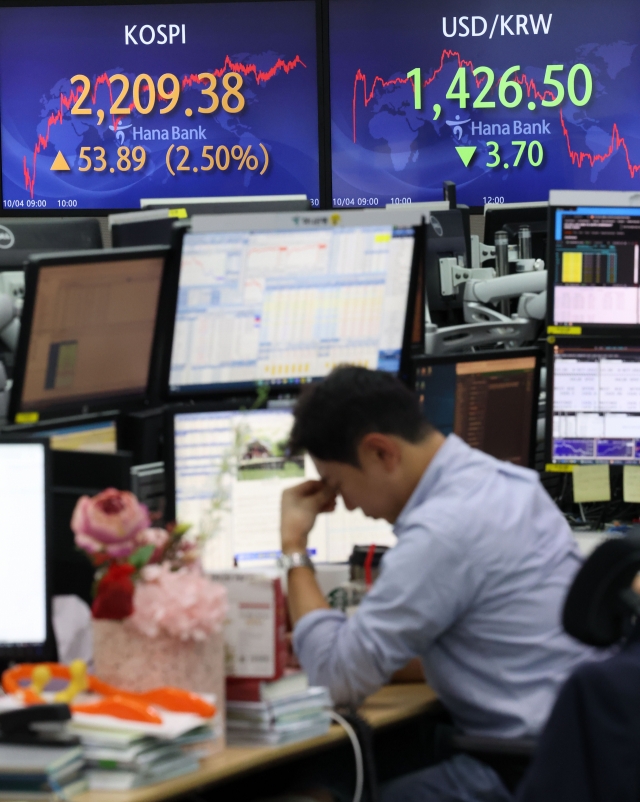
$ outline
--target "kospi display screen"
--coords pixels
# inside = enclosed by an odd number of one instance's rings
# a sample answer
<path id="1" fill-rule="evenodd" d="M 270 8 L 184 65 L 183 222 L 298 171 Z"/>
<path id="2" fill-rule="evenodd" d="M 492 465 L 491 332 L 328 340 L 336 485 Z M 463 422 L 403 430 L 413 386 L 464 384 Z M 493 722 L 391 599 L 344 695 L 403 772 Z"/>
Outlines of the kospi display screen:
<path id="1" fill-rule="evenodd" d="M 100 209 L 139 208 L 139 198 L 293 194 L 306 193 L 317 206 L 319 191 L 316 8 L 314 0 L 270 0 L 266 2 L 233 2 L 148 5 L 0 7 L 0 109 L 2 128 L 2 192 L 4 209 Z"/>
<path id="2" fill-rule="evenodd" d="M 536 4 L 491 0 L 478 4 L 453 0 L 444 5 L 417 0 L 329 0 L 330 29 L 332 188 L 333 207 L 368 205 L 442 199 L 442 180 L 456 181 L 458 200 L 469 205 L 547 200 L 550 189 L 640 190 L 640 83 L 640 17 L 634 0 L 617 0 L 612 6 L 597 0 L 579 3 L 540 0 Z"/>

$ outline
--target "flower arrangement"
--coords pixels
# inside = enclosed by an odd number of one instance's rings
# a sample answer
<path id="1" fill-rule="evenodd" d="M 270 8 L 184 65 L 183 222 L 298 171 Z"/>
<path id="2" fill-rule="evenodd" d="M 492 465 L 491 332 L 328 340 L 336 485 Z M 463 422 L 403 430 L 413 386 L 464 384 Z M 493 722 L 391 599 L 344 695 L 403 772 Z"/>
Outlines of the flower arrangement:
<path id="1" fill-rule="evenodd" d="M 71 521 L 76 545 L 87 553 L 96 568 L 95 596 L 92 607 L 93 618 L 120 621 L 125 620 L 140 633 L 153 638 L 164 634 L 182 640 L 202 641 L 221 630 L 227 609 L 225 589 L 204 576 L 200 561 L 201 543 L 185 537 L 189 527 L 175 525 L 165 528 L 153 527 L 148 510 L 132 493 L 110 488 L 92 498 L 84 496 L 78 500 Z"/>

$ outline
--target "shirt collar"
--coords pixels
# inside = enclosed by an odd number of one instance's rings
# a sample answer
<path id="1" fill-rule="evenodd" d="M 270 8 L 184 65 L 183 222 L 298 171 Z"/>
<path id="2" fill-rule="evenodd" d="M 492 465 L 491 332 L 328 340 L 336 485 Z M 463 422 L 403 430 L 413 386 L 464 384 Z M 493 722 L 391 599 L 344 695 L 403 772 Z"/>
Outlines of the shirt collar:
<path id="1" fill-rule="evenodd" d="M 400 513 L 393 527 L 394 534 L 399 537 L 412 511 L 423 503 L 432 494 L 440 479 L 450 462 L 461 449 L 468 446 L 455 434 L 450 434 L 438 450 L 421 477 L 416 487 Z"/>

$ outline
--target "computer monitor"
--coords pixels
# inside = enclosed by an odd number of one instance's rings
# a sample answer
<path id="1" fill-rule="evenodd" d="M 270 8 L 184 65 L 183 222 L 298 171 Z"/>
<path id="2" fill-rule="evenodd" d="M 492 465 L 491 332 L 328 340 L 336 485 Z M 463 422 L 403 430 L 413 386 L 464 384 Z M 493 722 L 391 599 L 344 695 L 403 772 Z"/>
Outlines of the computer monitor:
<path id="1" fill-rule="evenodd" d="M 191 232 L 196 233 L 205 233 L 218 231 L 277 230 L 315 229 L 326 227 L 345 227 L 383 225 L 403 226 L 407 227 L 420 225 L 429 217 L 430 211 L 417 205 L 396 206 L 382 209 L 370 209 L 327 211 L 312 210 L 304 213 L 272 212 L 245 214 L 207 215 L 195 215 L 191 220 Z"/>
<path id="2" fill-rule="evenodd" d="M 553 326 L 577 326 L 576 333 L 593 334 L 614 330 L 640 333 L 640 197 L 637 193 L 573 192 L 553 192 L 550 196 L 548 323 Z"/>
<path id="3" fill-rule="evenodd" d="M 303 195 L 281 196 L 208 198 L 183 198 L 145 199 L 141 200 L 142 211 L 114 214 L 109 216 L 109 225 L 113 247 L 129 247 L 156 244 L 172 245 L 173 227 L 175 220 L 188 218 L 197 215 L 221 215 L 238 214 L 242 215 L 271 212 L 295 212 L 306 211 L 311 208 L 309 200 Z"/>
<path id="4" fill-rule="evenodd" d="M 295 230 L 247 230 L 188 234 L 184 235 L 178 297 L 168 388 L 172 395 L 190 396 L 218 390 L 250 389 L 257 384 L 297 384 L 325 376 L 338 364 L 351 363 L 398 373 L 402 366 L 410 333 L 411 316 L 409 299 L 415 283 L 415 228 L 382 225 L 310 226 Z"/>
<path id="5" fill-rule="evenodd" d="M 546 260 L 547 256 L 548 224 L 549 205 L 547 201 L 532 203 L 521 203 L 487 204 L 484 211 L 485 217 L 484 242 L 488 245 L 493 245 L 496 231 L 501 230 L 506 231 L 511 245 L 518 245 L 518 232 L 522 226 L 528 226 L 531 236 L 532 258 Z"/>
<path id="6" fill-rule="evenodd" d="M 149 402 L 157 388 L 160 351 L 165 321 L 171 316 L 162 304 L 170 297 L 168 272 L 165 268 L 170 250 L 164 246 L 146 248 L 96 251 L 34 258 L 28 263 L 25 301 L 8 418 L 17 422 L 100 410 L 128 408 Z"/>
<path id="7" fill-rule="evenodd" d="M 132 247 L 139 247 L 149 245 L 171 245 L 173 240 L 173 229 L 175 221 L 179 218 L 167 208 L 159 208 L 141 211 L 120 213 L 113 214 L 108 216 L 108 223 L 111 236 L 111 244 L 113 248 Z M 187 218 L 185 213 L 181 218 Z"/>
<path id="8" fill-rule="evenodd" d="M 558 464 L 640 464 L 640 343 L 618 338 L 581 337 L 577 338 L 557 338 L 548 350 L 546 443 L 548 462 Z"/>
<path id="9" fill-rule="evenodd" d="M 287 456 L 286 445 L 294 420 L 289 408 L 246 411 L 210 411 L 203 407 L 192 407 L 188 409 L 174 409 L 167 414 L 167 492 L 169 517 L 192 525 L 194 534 L 208 537 L 203 564 L 207 570 L 227 569 L 236 564 L 242 567 L 274 564 L 280 550 L 280 508 L 282 491 L 309 478 L 319 478 L 311 459 L 305 455 Z M 340 499 L 334 513 L 319 516 L 309 538 L 309 550 L 318 561 L 346 562 L 354 545 L 393 545 L 395 541 L 391 526 L 384 521 L 368 519 L 358 510 L 348 512 Z"/>
<path id="10" fill-rule="evenodd" d="M 190 216 L 208 214 L 222 214 L 268 212 L 298 212 L 310 210 L 312 206 L 311 201 L 303 194 L 292 194 L 290 195 L 235 196 L 221 197 L 165 198 L 141 199 L 140 203 L 141 209 L 148 210 L 167 207 L 180 216 Z"/>
<path id="11" fill-rule="evenodd" d="M 439 261 L 444 258 L 454 258 L 461 260 L 465 267 L 470 268 L 470 239 L 465 221 L 466 212 L 457 208 L 430 213 L 426 231 L 425 281 L 426 301 L 432 322 L 440 326 L 459 324 L 463 323 L 462 310 L 464 287 L 458 287 L 454 295 L 444 295 Z"/>
<path id="12" fill-rule="evenodd" d="M 29 256 L 42 253 L 77 251 L 103 248 L 103 244 L 99 222 L 94 218 L 54 218 L 42 219 L 0 218 L 0 271 L 23 269 L 24 263 Z"/>
<path id="13" fill-rule="evenodd" d="M 519 349 L 511 351 L 488 352 L 452 357 L 415 357 L 412 361 L 414 387 L 419 396 L 425 416 L 434 426 L 446 435 L 454 433 L 471 445 L 499 459 L 527 467 L 534 467 L 540 362 L 541 355 L 539 349 Z"/>
<path id="14" fill-rule="evenodd" d="M 0 509 L 2 513 L 0 575 L 0 662 L 4 667 L 9 662 L 34 662 L 54 659 L 54 647 L 50 622 L 50 592 L 48 572 L 49 552 L 50 481 L 48 449 L 44 441 L 25 440 L 21 438 L 0 438 Z"/>
<path id="15" fill-rule="evenodd" d="M 220 2 L 71 2 L 60 0 L 30 7 L 17 0 L 5 0 L 0 7 L 0 103 L 3 208 L 32 213 L 82 209 L 111 210 L 140 208 L 140 198 L 302 194 L 320 204 L 320 155 L 318 38 L 319 34 L 317 0 L 224 0 Z"/>

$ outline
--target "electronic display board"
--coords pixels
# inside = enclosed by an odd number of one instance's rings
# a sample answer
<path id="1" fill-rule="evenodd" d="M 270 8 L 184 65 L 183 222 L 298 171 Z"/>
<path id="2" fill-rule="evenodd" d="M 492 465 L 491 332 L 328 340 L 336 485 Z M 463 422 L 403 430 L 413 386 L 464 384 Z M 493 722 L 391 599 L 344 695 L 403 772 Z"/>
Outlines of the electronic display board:
<path id="1" fill-rule="evenodd" d="M 329 25 L 333 207 L 370 206 L 442 199 L 442 181 L 455 181 L 458 201 L 471 205 L 547 200 L 550 189 L 640 190 L 640 166 L 640 21 L 634 1 L 619 0 L 612 6 L 591 0 L 579 4 L 541 0 L 533 5 L 518 0 L 508 3 L 488 0 L 480 5 L 454 0 L 444 5 L 416 0 L 329 0 Z"/>
<path id="2" fill-rule="evenodd" d="M 2 198 L 4 211 L 139 208 L 140 198 L 304 194 L 319 204 L 319 188 L 316 8 L 314 0 L 271 0 L 264 2 L 187 3 L 183 4 L 0 7 L 0 104 L 2 143 Z"/>

